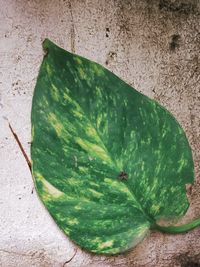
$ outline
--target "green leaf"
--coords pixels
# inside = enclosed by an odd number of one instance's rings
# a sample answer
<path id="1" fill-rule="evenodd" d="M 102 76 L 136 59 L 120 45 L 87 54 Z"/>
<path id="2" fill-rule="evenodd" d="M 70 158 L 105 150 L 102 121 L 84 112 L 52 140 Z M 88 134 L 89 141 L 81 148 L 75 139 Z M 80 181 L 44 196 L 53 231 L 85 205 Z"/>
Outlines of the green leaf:
<path id="1" fill-rule="evenodd" d="M 47 53 L 44 57 L 35 88 L 32 106 L 32 139 L 31 154 L 33 166 L 32 171 L 38 195 L 55 221 L 68 237 L 83 248 L 96 253 L 113 254 L 122 252 L 134 246 L 146 236 L 150 228 L 156 228 L 162 231 L 175 233 L 179 231 L 176 227 L 168 228 L 157 225 L 156 220 L 175 218 L 184 215 L 189 205 L 186 195 L 185 184 L 194 182 L 194 170 L 191 150 L 184 131 L 172 115 L 156 102 L 138 92 L 105 68 L 80 56 L 65 51 L 47 39 L 42 44 Z"/>

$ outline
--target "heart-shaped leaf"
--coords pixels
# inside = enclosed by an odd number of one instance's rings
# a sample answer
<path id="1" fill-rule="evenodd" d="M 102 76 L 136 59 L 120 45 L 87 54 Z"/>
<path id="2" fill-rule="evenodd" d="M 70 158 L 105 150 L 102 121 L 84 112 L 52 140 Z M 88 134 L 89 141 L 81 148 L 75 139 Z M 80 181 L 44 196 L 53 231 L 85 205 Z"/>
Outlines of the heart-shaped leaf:
<path id="1" fill-rule="evenodd" d="M 184 215 L 189 205 L 186 195 L 185 184 L 194 182 L 194 170 L 191 150 L 184 132 L 180 125 L 170 113 L 156 102 L 138 92 L 105 68 L 98 64 L 76 55 L 65 51 L 46 39 L 42 46 L 47 52 L 41 66 L 34 94 L 32 108 L 32 140 L 31 153 L 35 185 L 39 196 L 59 227 L 74 241 L 83 248 L 96 253 L 115 254 L 131 248 L 144 238 L 150 228 L 155 228 L 168 232 L 179 232 L 196 226 L 199 222 L 186 227 L 163 227 L 156 224 L 157 219 L 167 219 Z"/>

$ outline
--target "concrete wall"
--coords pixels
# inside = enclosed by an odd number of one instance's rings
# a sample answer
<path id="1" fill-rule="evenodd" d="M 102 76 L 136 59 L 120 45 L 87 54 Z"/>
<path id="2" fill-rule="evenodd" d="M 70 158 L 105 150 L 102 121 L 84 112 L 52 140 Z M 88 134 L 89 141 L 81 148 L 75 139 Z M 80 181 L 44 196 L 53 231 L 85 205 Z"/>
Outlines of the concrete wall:
<path id="1" fill-rule="evenodd" d="M 63 235 L 52 220 L 40 202 L 34 190 L 31 175 L 24 159 L 8 127 L 7 118 L 19 136 L 24 147 L 29 155 L 31 132 L 30 116 L 32 95 L 43 53 L 41 46 L 42 40 L 47 37 L 69 50 L 101 63 L 143 93 L 157 100 L 171 111 L 183 126 L 186 132 L 192 147 L 195 162 L 196 182 L 188 196 L 191 202 L 191 208 L 183 221 L 188 221 L 196 216 L 200 216 L 200 68 L 200 1 L 168 0 L 73 0 L 0 0 L 0 267 L 27 267 L 31 266 L 40 267 L 48 266 L 56 267 L 67 266 L 71 267 L 88 266 L 108 267 L 113 266 L 159 266 L 200 266 L 191 264 L 200 264 L 200 227 L 186 234 L 175 236 L 158 233 L 152 233 L 139 245 L 129 253 L 113 257 L 96 256 L 85 252 L 78 248 L 76 255 L 69 263 L 64 264 L 74 253 L 76 246 Z"/>

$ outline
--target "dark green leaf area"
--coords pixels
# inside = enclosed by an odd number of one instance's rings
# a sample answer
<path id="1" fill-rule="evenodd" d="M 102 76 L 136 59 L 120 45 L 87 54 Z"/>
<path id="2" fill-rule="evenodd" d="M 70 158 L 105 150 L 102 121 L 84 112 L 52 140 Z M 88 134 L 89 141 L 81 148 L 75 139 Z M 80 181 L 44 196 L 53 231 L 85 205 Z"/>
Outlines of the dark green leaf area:
<path id="1" fill-rule="evenodd" d="M 183 130 L 173 116 L 156 102 L 138 92 L 109 71 L 98 64 L 81 57 L 65 51 L 46 39 L 44 46 L 48 51 L 41 66 L 33 98 L 32 113 L 32 134 L 33 140 L 31 150 L 34 176 L 38 193 L 43 202 L 58 225 L 71 239 L 84 248 L 97 253 L 114 254 L 127 250 L 138 243 L 146 234 L 151 225 L 158 219 L 163 218 L 179 217 L 185 213 L 188 207 L 188 201 L 186 195 L 185 184 L 194 182 L 194 171 L 191 150 Z M 125 172 L 126 177 L 119 176 Z"/>

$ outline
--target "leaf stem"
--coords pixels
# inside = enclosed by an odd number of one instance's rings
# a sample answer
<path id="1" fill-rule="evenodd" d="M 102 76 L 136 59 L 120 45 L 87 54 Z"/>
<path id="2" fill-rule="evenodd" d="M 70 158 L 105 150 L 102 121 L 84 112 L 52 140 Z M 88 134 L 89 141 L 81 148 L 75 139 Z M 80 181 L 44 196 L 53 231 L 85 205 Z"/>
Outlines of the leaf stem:
<path id="1" fill-rule="evenodd" d="M 162 226 L 155 223 L 152 227 L 152 229 L 155 229 L 165 233 L 175 234 L 184 233 L 197 227 L 198 226 L 200 226 L 200 218 L 196 219 L 189 223 L 178 226 Z"/>

